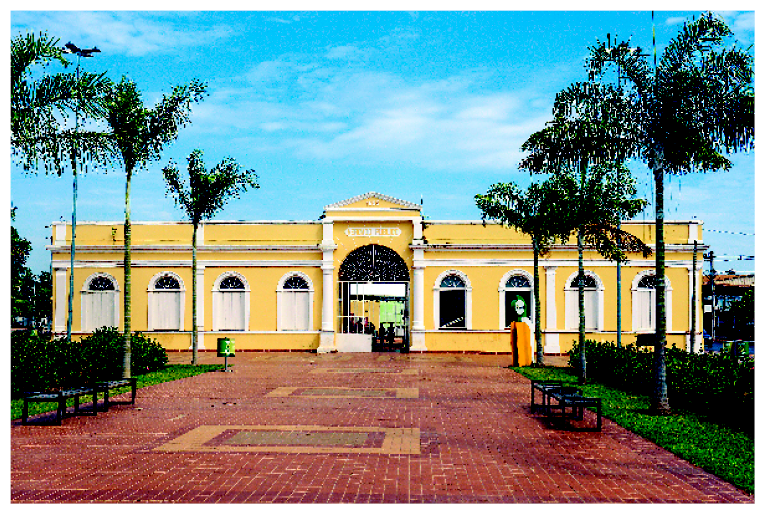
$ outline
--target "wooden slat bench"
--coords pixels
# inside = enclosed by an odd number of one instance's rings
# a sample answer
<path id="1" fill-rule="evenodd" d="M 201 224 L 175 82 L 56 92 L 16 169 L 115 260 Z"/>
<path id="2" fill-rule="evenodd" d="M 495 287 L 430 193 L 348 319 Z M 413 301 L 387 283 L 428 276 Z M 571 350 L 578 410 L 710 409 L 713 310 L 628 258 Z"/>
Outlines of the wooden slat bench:
<path id="1" fill-rule="evenodd" d="M 24 394 L 22 412 L 22 424 L 28 424 L 28 406 L 30 402 L 53 402 L 57 403 L 56 418 L 56 422 L 60 425 L 64 416 L 66 415 L 67 408 L 66 403 L 68 399 L 74 398 L 74 414 L 80 414 L 80 397 L 90 395 L 92 395 L 93 401 L 93 410 L 87 414 L 95 415 L 97 408 L 97 393 L 93 387 L 75 387 L 77 388 L 64 389 L 54 392 L 29 392 Z"/>
<path id="2" fill-rule="evenodd" d="M 131 386 L 131 396 L 130 405 L 135 403 L 137 385 L 136 384 L 136 378 L 131 377 L 129 378 L 125 378 L 107 381 L 100 381 L 96 382 L 94 388 L 97 393 L 100 392 L 104 392 L 104 410 L 108 411 L 110 402 L 109 395 L 109 390 L 125 386 Z M 112 401 L 111 403 L 117 403 Z"/>

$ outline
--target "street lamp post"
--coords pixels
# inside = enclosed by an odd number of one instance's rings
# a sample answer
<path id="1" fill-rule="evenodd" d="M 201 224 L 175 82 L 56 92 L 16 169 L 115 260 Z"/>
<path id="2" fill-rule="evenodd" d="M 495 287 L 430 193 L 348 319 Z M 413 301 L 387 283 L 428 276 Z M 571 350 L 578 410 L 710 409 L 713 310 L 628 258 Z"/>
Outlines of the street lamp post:
<path id="1" fill-rule="evenodd" d="M 79 134 L 79 102 L 80 98 L 79 91 L 76 92 L 78 96 L 75 102 L 75 133 L 73 149 L 71 153 L 71 160 L 73 175 L 73 194 L 72 227 L 70 253 L 69 287 L 68 302 L 67 333 L 67 341 L 71 342 L 73 310 L 74 280 L 74 272 L 76 229 L 77 178 L 77 165 L 79 150 L 78 138 Z M 80 57 L 92 57 L 92 54 L 101 51 L 96 47 L 89 49 L 81 49 L 69 41 L 62 50 L 65 53 L 69 53 L 77 55 L 76 79 L 76 87 L 79 88 L 80 72 Z"/>

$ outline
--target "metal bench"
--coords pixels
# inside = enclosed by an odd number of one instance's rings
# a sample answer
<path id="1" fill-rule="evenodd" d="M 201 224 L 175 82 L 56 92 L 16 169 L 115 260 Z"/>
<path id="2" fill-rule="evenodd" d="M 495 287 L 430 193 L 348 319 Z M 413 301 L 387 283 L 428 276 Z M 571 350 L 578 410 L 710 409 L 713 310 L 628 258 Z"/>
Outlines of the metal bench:
<path id="1" fill-rule="evenodd" d="M 534 380 L 531 385 L 532 398 L 531 403 L 531 411 L 541 408 L 542 413 L 547 416 L 555 416 L 557 410 L 557 417 L 582 420 L 585 406 L 595 408 L 597 418 L 595 430 L 600 431 L 602 427 L 602 403 L 601 398 L 584 396 L 579 388 L 569 385 L 561 381 L 549 380 L 538 381 Z M 541 403 L 535 403 L 535 391 L 541 393 Z"/>
<path id="2" fill-rule="evenodd" d="M 64 416 L 66 415 L 67 408 L 66 403 L 68 399 L 74 398 L 74 414 L 80 414 L 80 397 L 90 395 L 93 397 L 93 411 L 87 414 L 95 415 L 97 408 L 97 391 L 92 387 L 78 387 L 76 388 L 64 389 L 54 392 L 29 392 L 24 394 L 22 412 L 22 425 L 28 424 L 28 406 L 30 402 L 53 402 L 57 403 L 56 418 L 56 423 L 60 425 Z"/>
<path id="3" fill-rule="evenodd" d="M 125 386 L 131 386 L 131 396 L 130 405 L 135 403 L 137 385 L 134 377 L 129 378 L 125 378 L 107 381 L 101 381 L 95 382 L 94 388 L 97 394 L 99 392 L 104 392 L 104 411 L 108 411 L 110 402 L 109 394 L 109 390 Z M 117 402 L 111 401 L 112 404 Z"/>

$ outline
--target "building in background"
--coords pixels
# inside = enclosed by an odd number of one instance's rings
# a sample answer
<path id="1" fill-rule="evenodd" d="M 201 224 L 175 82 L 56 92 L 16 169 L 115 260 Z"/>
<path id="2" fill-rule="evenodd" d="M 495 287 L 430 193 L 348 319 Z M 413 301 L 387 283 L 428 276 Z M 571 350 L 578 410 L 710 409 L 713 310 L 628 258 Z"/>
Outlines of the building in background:
<path id="1" fill-rule="evenodd" d="M 753 311 L 751 317 L 736 316 L 736 311 L 733 307 L 735 303 L 740 301 L 748 291 L 754 292 L 754 273 L 736 274 L 732 270 L 722 274 L 711 276 L 705 275 L 703 279 L 702 291 L 704 318 L 704 330 L 711 338 L 713 333 L 715 339 L 728 340 L 741 339 L 747 341 L 754 341 L 754 326 Z"/>
<path id="2" fill-rule="evenodd" d="M 513 320 L 534 324 L 532 247 L 528 236 L 495 223 L 478 221 L 436 221 L 423 218 L 420 205 L 375 193 L 368 193 L 326 206 L 323 215 L 316 221 L 212 221 L 202 223 L 198 235 L 198 322 L 200 348 L 215 349 L 217 337 L 235 337 L 237 350 L 367 351 L 383 347 L 407 346 L 413 351 L 510 352 L 508 328 Z M 191 224 L 182 222 L 135 222 L 132 237 L 133 329 L 153 336 L 169 350 L 188 350 L 191 344 L 192 316 Z M 82 336 L 101 326 L 122 326 L 123 255 L 122 222 L 79 222 L 78 226 L 73 331 Z M 567 353 L 578 336 L 577 253 L 575 242 L 557 245 L 540 263 L 541 324 L 546 354 Z M 702 242 L 702 223 L 697 220 L 665 222 L 668 345 L 689 348 L 693 272 L 699 289 L 703 259 L 692 269 L 694 240 Z M 585 250 L 585 316 L 588 339 L 616 341 L 616 265 L 590 249 Z M 622 267 L 622 341 L 632 343 L 638 334 L 655 330 L 654 259 L 635 254 Z M 54 331 L 65 332 L 71 225 L 53 223 L 52 246 Z M 652 245 L 655 239 L 654 223 L 625 221 L 622 227 Z M 697 327 L 697 348 L 701 348 L 701 327 Z M 700 301 L 696 321 L 701 325 Z"/>

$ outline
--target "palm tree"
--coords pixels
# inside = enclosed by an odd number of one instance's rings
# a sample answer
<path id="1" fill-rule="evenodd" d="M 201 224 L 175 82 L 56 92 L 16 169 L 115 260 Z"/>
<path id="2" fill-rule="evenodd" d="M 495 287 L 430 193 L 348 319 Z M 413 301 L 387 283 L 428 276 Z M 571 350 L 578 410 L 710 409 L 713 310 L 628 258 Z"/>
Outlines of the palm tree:
<path id="1" fill-rule="evenodd" d="M 62 120 L 71 112 L 78 111 L 81 116 L 98 119 L 104 116 L 104 97 L 111 83 L 104 74 L 82 73 L 64 73 L 44 74 L 38 79 L 34 78 L 33 73 L 36 67 L 45 67 L 54 62 L 66 68 L 71 64 L 64 56 L 58 40 L 45 33 L 18 35 L 11 40 L 11 143 L 13 154 L 25 170 L 34 171 L 41 162 L 47 171 L 61 175 L 71 157 L 75 144 L 75 133 L 70 129 L 62 129 Z M 79 131 L 79 146 L 92 153 L 92 158 L 105 158 L 108 152 L 108 140 L 105 134 L 93 131 Z"/>
<path id="2" fill-rule="evenodd" d="M 31 74 L 33 65 L 45 66 L 54 61 L 66 68 L 70 63 L 63 57 L 64 51 L 58 44 L 59 40 L 42 33 L 38 37 L 33 34 L 21 35 L 11 40 L 11 142 L 14 155 L 26 171 L 33 171 L 41 161 L 47 171 L 62 175 L 68 160 L 73 176 L 73 202 L 71 236 L 71 259 L 68 300 L 67 340 L 71 340 L 74 285 L 74 267 L 76 236 L 77 166 L 84 152 L 89 161 L 105 162 L 110 156 L 110 142 L 107 135 L 97 131 L 80 129 L 80 116 L 93 119 L 103 118 L 104 112 L 104 98 L 111 82 L 102 74 L 80 73 L 79 58 L 76 73 L 46 74 L 36 81 Z M 66 129 L 61 126 L 61 118 L 66 118 L 71 110 L 75 115 L 75 127 Z"/>
<path id="3" fill-rule="evenodd" d="M 723 153 L 748 150 L 754 147 L 754 113 L 753 58 L 748 52 L 730 44 L 732 33 L 722 19 L 710 12 L 684 25 L 679 34 L 670 41 L 658 62 L 655 49 L 653 67 L 639 48 L 631 48 L 628 42 L 610 43 L 600 42 L 591 48 L 587 63 L 591 80 L 600 80 L 605 77 L 608 70 L 615 67 L 626 84 L 622 86 L 620 81 L 616 89 L 629 105 L 624 111 L 622 132 L 628 132 L 634 143 L 628 151 L 628 156 L 644 160 L 653 173 L 655 185 L 656 231 L 656 297 L 655 386 L 652 398 L 652 410 L 659 413 L 669 413 L 664 352 L 666 343 L 665 264 L 663 177 L 665 173 L 679 174 L 729 169 L 732 163 Z"/>
<path id="4" fill-rule="evenodd" d="M 566 227 L 557 222 L 564 219 L 565 212 L 560 212 L 566 190 L 554 176 L 542 183 L 532 183 L 525 192 L 515 183 L 498 183 L 491 186 L 486 194 L 475 195 L 476 204 L 482 212 L 482 219 L 491 219 L 500 221 L 505 227 L 515 228 L 531 237 L 533 253 L 533 291 L 535 314 L 535 332 L 536 365 L 544 366 L 544 351 L 541 339 L 541 302 L 539 292 L 539 257 L 548 253 L 554 241 L 567 239 L 569 232 Z"/>
<path id="5" fill-rule="evenodd" d="M 189 155 L 187 168 L 189 176 L 188 186 L 181 177 L 178 170 L 172 162 L 162 170 L 167 184 L 167 193 L 173 196 L 175 203 L 183 209 L 193 225 L 192 246 L 192 360 L 191 364 L 196 365 L 198 357 L 197 296 L 197 233 L 200 222 L 211 218 L 222 209 L 230 198 L 238 198 L 240 193 L 246 192 L 248 188 L 259 188 L 255 170 L 242 170 L 233 158 L 227 158 L 208 172 L 203 161 L 203 151 L 196 149 Z"/>
<path id="6" fill-rule="evenodd" d="M 582 382 L 586 382 L 585 323 L 583 252 L 585 245 L 593 247 L 606 259 L 624 261 L 627 252 L 641 252 L 645 257 L 652 251 L 640 239 L 620 228 L 620 220 L 632 217 L 643 210 L 646 204 L 645 200 L 635 198 L 636 190 L 635 182 L 627 168 L 619 162 L 632 143 L 628 136 L 617 131 L 617 116 L 622 106 L 621 99 L 610 89 L 588 84 L 582 88 L 570 87 L 557 95 L 555 111 L 559 110 L 560 103 L 572 98 L 581 99 L 577 109 L 564 114 L 556 112 L 556 118 L 541 130 L 531 135 L 521 148 L 530 154 L 518 166 L 533 172 L 556 174 L 568 192 L 559 223 L 568 227 L 569 233 L 576 232 L 578 255 L 578 285 L 580 370 Z"/>
<path id="7" fill-rule="evenodd" d="M 112 132 L 112 137 L 125 169 L 126 177 L 124 239 L 124 343 L 123 374 L 126 378 L 130 376 L 131 348 L 131 235 L 130 202 L 132 175 L 136 168 L 146 166 L 148 162 L 158 160 L 165 146 L 176 139 L 180 128 L 190 123 L 191 105 L 203 98 L 206 87 L 202 82 L 193 81 L 188 85 L 176 86 L 169 96 L 164 96 L 153 109 L 145 108 L 135 82 L 123 78 L 120 83 L 116 84 L 107 97 L 107 112 L 106 119 Z"/>

